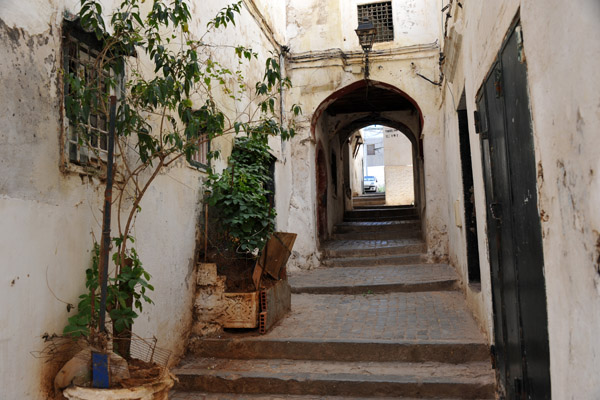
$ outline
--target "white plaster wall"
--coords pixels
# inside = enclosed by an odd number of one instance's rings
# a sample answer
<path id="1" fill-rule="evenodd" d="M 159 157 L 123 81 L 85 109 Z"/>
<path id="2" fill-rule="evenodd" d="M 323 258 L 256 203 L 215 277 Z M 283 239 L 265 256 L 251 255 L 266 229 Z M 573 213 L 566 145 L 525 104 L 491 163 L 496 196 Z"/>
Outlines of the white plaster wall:
<path id="1" fill-rule="evenodd" d="M 445 170 L 444 138 L 439 126 L 438 100 L 441 92 L 437 87 L 416 76 L 411 66 L 412 61 L 423 71 L 430 71 L 429 76 L 436 76 L 437 52 L 424 52 L 418 60 L 395 60 L 383 59 L 375 61 L 371 78 L 376 81 L 381 81 L 397 86 L 415 100 L 423 112 L 423 128 L 422 133 L 425 159 L 426 199 L 424 206 L 426 210 L 426 234 L 428 248 L 432 257 L 443 258 L 447 255 L 446 228 L 447 215 L 445 179 L 441 171 Z M 353 74 L 345 72 L 343 68 L 333 65 L 329 65 L 329 61 L 316 61 L 309 66 L 290 63 L 288 71 L 293 81 L 298 83 L 289 94 L 288 102 L 297 102 L 302 104 L 306 123 L 308 124 L 318 106 L 326 97 L 361 78 Z M 418 121 L 413 122 L 414 117 L 406 115 L 405 122 L 418 133 Z M 315 140 L 328 139 L 324 132 L 316 131 Z M 312 249 L 311 253 L 316 252 L 316 243 L 307 243 L 302 248 Z M 309 196 L 300 199 L 294 193 L 295 203 L 304 203 Z M 306 205 L 312 208 L 312 215 L 316 215 L 315 203 Z M 293 162 L 303 164 L 306 160 L 298 160 L 294 157 Z M 310 189 L 306 186 L 303 192 L 308 194 Z M 300 168 L 297 170 L 304 173 L 304 169 Z M 309 181 L 315 180 L 313 175 Z M 335 127 L 334 122 L 330 126 Z M 309 230 L 314 232 L 316 228 Z M 297 240 L 303 241 L 302 237 Z"/>
<path id="2" fill-rule="evenodd" d="M 600 73 L 596 65 L 600 57 L 600 25 L 600 3 L 593 0 L 583 0 L 574 4 L 558 3 L 549 8 L 531 0 L 521 2 L 524 43 L 527 60 L 538 173 L 539 206 L 542 220 L 550 342 L 552 393 L 554 398 L 600 398 L 600 376 L 595 372 L 600 364 L 600 342 L 596 339 L 600 328 L 600 277 L 599 273 L 600 239 L 600 159 L 597 154 L 600 147 Z"/>
<path id="3" fill-rule="evenodd" d="M 412 144 L 408 138 L 401 132 L 397 130 L 385 127 L 383 136 L 384 146 L 385 181 L 386 205 L 408 205 L 414 203 L 414 178 L 412 160 L 413 155 Z"/>
<path id="4" fill-rule="evenodd" d="M 553 2 L 552 6 L 531 0 L 482 3 L 477 2 L 463 3 L 463 9 L 452 13 L 463 39 L 453 83 L 445 85 L 444 102 L 447 168 L 450 172 L 459 166 L 457 126 L 454 110 L 464 82 L 469 119 L 479 237 L 481 272 L 481 293 L 467 288 L 467 296 L 488 333 L 492 334 L 492 310 L 489 266 L 485 233 L 485 203 L 478 138 L 474 134 L 472 115 L 476 93 L 493 62 L 514 17 L 520 12 L 524 39 L 538 176 L 538 203 L 542 224 L 548 316 L 552 393 L 553 398 L 591 399 L 600 397 L 600 378 L 595 372 L 600 364 L 600 346 L 596 337 L 600 327 L 600 277 L 598 273 L 600 218 L 600 181 L 598 177 L 600 138 L 596 129 L 600 124 L 600 76 L 595 61 L 600 60 L 600 29 L 597 23 L 600 18 L 600 4 L 593 0 L 585 0 L 575 3 Z M 450 259 L 457 264 L 466 281 L 466 265 L 464 238 L 462 230 L 449 224 Z M 462 202 L 462 195 L 455 187 L 460 188 L 459 174 L 449 173 L 448 206 L 456 199 Z"/>
<path id="5" fill-rule="evenodd" d="M 285 44 L 286 42 L 285 38 L 287 26 L 287 15 L 286 1 L 254 0 L 246 0 L 247 7 L 251 6 L 251 3 L 254 2 L 258 10 L 264 18 L 266 24 L 273 33 L 276 41 L 281 44 Z"/>
<path id="6" fill-rule="evenodd" d="M 352 147 L 350 147 L 349 152 L 349 156 L 351 160 L 350 167 L 350 175 L 352 196 L 358 196 L 362 194 L 363 170 L 363 151 L 362 147 L 365 145 L 361 145 L 361 146 L 358 150 L 355 158 L 352 158 Z M 351 143 L 354 143 L 354 139 L 353 139 Z M 359 133 L 354 135 L 360 135 Z"/>
<path id="7" fill-rule="evenodd" d="M 385 162 L 384 159 L 385 156 L 384 151 L 383 137 L 369 138 L 365 138 L 364 141 L 363 152 L 363 156 L 365 159 L 365 164 L 368 168 L 372 167 L 383 166 Z M 368 148 L 370 145 L 374 146 L 374 154 L 369 156 L 368 152 Z"/>
<path id="8" fill-rule="evenodd" d="M 293 173 L 288 177 L 292 182 L 292 193 L 290 197 L 288 213 L 288 232 L 298 233 L 288 265 L 290 271 L 297 269 L 310 269 L 319 265 L 316 243 L 317 239 L 316 212 L 316 188 L 315 161 L 316 157 L 315 146 L 309 127 L 305 125 L 300 128 L 290 144 L 291 149 L 290 167 Z"/>
<path id="9" fill-rule="evenodd" d="M 414 185 L 413 170 L 412 166 L 385 166 L 385 187 L 386 205 L 409 205 L 414 203 Z"/>
<path id="10" fill-rule="evenodd" d="M 360 48 L 355 31 L 358 25 L 357 12 L 357 5 L 373 2 L 364 0 L 288 0 L 288 23 L 287 38 L 293 52 L 308 51 L 316 51 L 334 48 L 339 48 L 344 51 L 356 50 Z M 392 0 L 394 31 L 394 42 L 375 43 L 372 50 L 387 50 L 400 46 L 409 46 L 434 42 L 438 39 L 440 26 L 439 12 L 441 8 L 439 0 Z"/>
<path id="11" fill-rule="evenodd" d="M 385 166 L 405 166 L 412 165 L 413 161 L 412 160 L 413 153 L 412 152 L 412 144 L 408 138 L 401 132 L 397 130 L 389 128 L 385 128 L 383 136 L 384 156 L 385 160 L 384 162 Z"/>
<path id="12" fill-rule="evenodd" d="M 0 168 L 3 177 L 0 181 L 0 251 L 3 256 L 0 298 L 4 306 L 0 314 L 0 386 L 3 399 L 46 399 L 43 384 L 50 376 L 53 367 L 29 353 L 42 350 L 45 345 L 41 337 L 45 333 L 61 333 L 68 316 L 67 303 L 77 304 L 77 296 L 84 291 L 85 269 L 89 266 L 92 235 L 99 236 L 104 185 L 96 180 L 76 174 L 66 174 L 59 171 L 60 136 L 60 29 L 64 8 L 76 12 L 77 1 L 31 1 L 27 3 L 5 0 L 0 11 L 0 97 Z M 142 337 L 157 336 L 159 346 L 170 349 L 176 358 L 183 353 L 188 330 L 191 324 L 191 302 L 193 291 L 193 264 L 196 225 L 203 174 L 181 162 L 157 178 L 144 198 L 134 231 L 137 249 L 146 269 L 150 272 L 155 291 L 149 294 L 156 304 L 146 305 L 133 330 Z M 244 70 L 250 81 L 261 79 L 265 59 L 273 48 L 253 16 L 245 8 L 235 27 L 206 39 L 223 45 L 240 44 L 254 47 L 259 53 L 257 64 Z M 277 180 L 277 204 L 283 208 L 277 225 L 287 229 L 287 213 L 293 185 L 289 177 L 291 145 L 283 146 L 277 138 L 271 144 L 278 159 Z M 189 26 L 192 32 L 202 32 L 209 17 L 225 5 L 215 0 L 200 4 L 193 1 L 192 8 L 195 21 Z M 224 157 L 216 165 L 222 167 L 231 147 L 230 139 L 221 141 Z M 216 48 L 214 57 L 226 63 L 234 59 Z M 237 111 L 219 93 L 214 96 L 231 113 Z M 281 6 L 272 8 L 266 13 L 275 21 L 281 13 Z M 111 9 L 112 1 L 105 1 L 105 10 Z"/>

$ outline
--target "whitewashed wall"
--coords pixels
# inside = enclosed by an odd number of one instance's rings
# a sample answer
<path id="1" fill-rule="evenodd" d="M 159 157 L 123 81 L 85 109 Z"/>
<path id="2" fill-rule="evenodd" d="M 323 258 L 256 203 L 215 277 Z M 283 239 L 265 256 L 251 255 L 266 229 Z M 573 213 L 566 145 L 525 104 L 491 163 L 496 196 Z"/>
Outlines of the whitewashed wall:
<path id="1" fill-rule="evenodd" d="M 384 128 L 384 135 L 385 179 L 386 204 L 391 205 L 408 205 L 414 203 L 414 187 L 413 164 L 413 157 L 412 144 L 408 138 L 401 132 L 397 130 L 389 128 Z"/>
<path id="2" fill-rule="evenodd" d="M 514 18 L 520 11 L 528 73 L 528 78 L 538 179 L 538 207 L 542 222 L 550 352 L 550 363 L 553 399 L 591 399 L 600 397 L 600 378 L 596 372 L 600 361 L 600 345 L 596 337 L 600 329 L 600 277 L 598 270 L 600 219 L 600 187 L 598 150 L 600 146 L 600 73 L 596 65 L 600 57 L 600 27 L 600 3 L 594 0 L 583 0 L 575 3 L 553 2 L 549 4 L 532 0 L 489 2 L 462 2 L 463 10 L 454 9 L 452 23 L 463 38 L 452 81 L 444 87 L 444 123 L 448 178 L 448 207 L 456 200 L 462 203 L 459 168 L 458 129 L 456 118 L 456 104 L 464 87 L 468 108 L 478 224 L 481 271 L 481 292 L 467 288 L 468 298 L 491 336 L 493 327 L 489 265 L 485 232 L 485 204 L 478 138 L 474 134 L 473 115 L 475 95 L 490 67 Z M 466 282 L 466 262 L 464 234 L 453 222 L 453 213 L 449 211 L 450 258 L 460 269 Z"/>
<path id="3" fill-rule="evenodd" d="M 93 233 L 99 239 L 104 186 L 93 178 L 59 171 L 60 142 L 61 32 L 62 15 L 65 10 L 76 12 L 78 1 L 36 0 L 28 1 L 4 0 L 0 9 L 0 97 L 0 168 L 2 175 L 0 182 L 0 253 L 2 257 L 2 280 L 0 322 L 0 397 L 4 399 L 46 399 L 44 382 L 48 381 L 52 367 L 33 357 L 29 352 L 42 350 L 45 345 L 41 337 L 45 333 L 61 333 L 69 315 L 66 303 L 77 304 L 77 296 L 84 291 L 85 270 L 90 264 Z M 143 337 L 157 336 L 159 346 L 172 350 L 176 358 L 182 354 L 191 320 L 191 302 L 193 290 L 193 264 L 197 218 L 204 174 L 181 163 L 159 176 L 146 195 L 135 227 L 136 247 L 156 289 L 150 296 L 156 304 L 146 306 L 134 325 L 134 332 Z M 237 25 L 207 39 L 218 44 L 252 46 L 259 54 L 258 64 L 245 70 L 250 80 L 262 79 L 265 58 L 275 48 L 253 15 L 246 6 L 237 20 Z M 201 33 L 207 22 L 226 3 L 212 0 L 193 4 L 194 23 L 190 27 L 190 31 Z M 278 203 L 288 204 L 290 182 L 283 174 L 290 149 L 283 150 L 279 140 L 274 140 L 272 146 L 278 159 Z M 264 15 L 277 23 L 273 35 L 282 38 L 281 7 L 272 6 Z M 216 49 L 215 57 L 225 63 L 234 58 Z M 226 157 L 231 146 L 230 139 L 220 143 Z M 110 10 L 113 2 L 106 0 L 104 10 Z"/>
<path id="4" fill-rule="evenodd" d="M 289 0 L 287 15 L 288 24 L 287 37 L 292 53 L 292 58 L 288 64 L 288 73 L 297 84 L 289 94 L 288 103 L 302 103 L 304 114 L 304 128 L 294 143 L 294 181 L 302 184 L 293 188 L 292 203 L 298 205 L 289 215 L 296 221 L 303 220 L 303 232 L 316 232 L 316 201 L 314 196 L 315 175 L 304 166 L 307 159 L 313 160 L 316 143 L 320 140 L 326 144 L 329 139 L 322 125 L 311 136 L 310 123 L 314 112 L 328 96 L 363 78 L 361 70 L 362 54 L 354 30 L 357 24 L 356 1 L 346 2 L 338 0 L 321 1 Z M 439 74 L 437 62 L 439 49 L 435 44 L 441 28 L 437 17 L 439 1 L 430 0 L 415 2 L 393 1 L 393 8 L 401 20 L 394 21 L 398 30 L 393 43 L 377 43 L 372 50 L 384 52 L 371 55 L 371 79 L 396 86 L 414 99 L 421 109 L 424 121 L 422 134 L 424 143 L 427 200 L 423 207 L 426 213 L 427 243 L 432 256 L 442 258 L 447 254 L 445 192 L 445 180 L 440 174 L 444 167 L 443 140 L 439 127 L 439 106 L 440 89 L 416 75 L 416 71 L 436 80 Z M 307 236 L 297 238 L 296 246 L 298 263 L 292 257 L 291 264 L 303 268 L 318 266 L 318 250 L 315 237 Z M 344 205 L 328 202 L 330 219 Z M 352 56 L 345 59 L 340 57 L 343 50 Z M 435 12 L 435 19 L 423 18 Z M 330 226 L 339 221 L 331 220 Z"/>

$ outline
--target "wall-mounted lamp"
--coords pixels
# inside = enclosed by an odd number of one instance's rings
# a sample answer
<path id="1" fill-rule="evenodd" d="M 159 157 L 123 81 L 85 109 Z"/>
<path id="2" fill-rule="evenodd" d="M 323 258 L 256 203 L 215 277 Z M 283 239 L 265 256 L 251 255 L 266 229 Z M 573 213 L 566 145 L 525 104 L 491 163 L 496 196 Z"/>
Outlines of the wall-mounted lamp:
<path id="1" fill-rule="evenodd" d="M 355 31 L 359 39 L 359 42 L 365 54 L 365 79 L 369 78 L 369 61 L 368 57 L 372 47 L 377 31 L 372 22 L 367 19 L 362 19 L 359 24 Z"/>

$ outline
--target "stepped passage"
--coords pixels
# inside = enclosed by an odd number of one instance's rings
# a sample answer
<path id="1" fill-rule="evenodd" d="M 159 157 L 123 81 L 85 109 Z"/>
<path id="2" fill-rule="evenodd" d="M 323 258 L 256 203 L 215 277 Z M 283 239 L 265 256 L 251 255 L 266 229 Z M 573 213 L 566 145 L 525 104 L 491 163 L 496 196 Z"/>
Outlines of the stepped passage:
<path id="1" fill-rule="evenodd" d="M 220 337 L 191 343 L 188 355 L 174 372 L 180 380 L 171 398 L 177 400 L 221 399 L 342 399 L 360 398 L 495 399 L 495 379 L 489 356 L 489 349 L 458 288 L 456 272 L 449 265 L 425 263 L 426 248 L 421 238 L 419 218 L 414 208 L 366 205 L 346 213 L 344 222 L 336 226 L 333 238 L 323 248 L 325 259 L 321 268 L 292 275 L 289 280 L 293 290 L 291 314 L 266 335 L 226 333 Z"/>

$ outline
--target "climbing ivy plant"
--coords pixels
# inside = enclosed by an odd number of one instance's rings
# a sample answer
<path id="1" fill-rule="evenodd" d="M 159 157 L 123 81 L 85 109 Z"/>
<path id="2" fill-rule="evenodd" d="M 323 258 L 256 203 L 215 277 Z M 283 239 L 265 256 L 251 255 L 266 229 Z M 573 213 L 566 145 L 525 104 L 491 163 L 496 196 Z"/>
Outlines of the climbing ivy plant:
<path id="1" fill-rule="evenodd" d="M 272 179 L 269 173 L 269 168 L 273 158 L 270 154 L 268 144 L 264 136 L 250 136 L 237 139 L 228 163 L 228 167 L 221 173 L 211 173 L 206 184 L 209 194 L 206 199 L 209 205 L 218 208 L 218 231 L 224 235 L 237 252 L 256 255 L 264 246 L 274 230 L 276 213 L 270 206 L 268 198 L 270 193 L 267 188 Z"/>
<path id="2" fill-rule="evenodd" d="M 204 33 L 192 33 L 190 27 L 198 16 L 192 17 L 188 2 L 184 0 L 153 0 L 143 6 L 144 0 L 124 0 L 112 10 L 108 23 L 100 0 L 82 0 L 78 16 L 82 28 L 95 36 L 103 45 L 86 73 L 65 71 L 65 113 L 79 136 L 79 144 L 94 152 L 94 146 L 88 146 L 96 137 L 88 132 L 90 114 L 109 116 L 109 95 L 118 93 L 116 118 L 115 199 L 118 236 L 113 241 L 115 248 L 113 259 L 117 267 L 109 281 L 109 310 L 115 333 L 130 328 L 143 303 L 152 301 L 144 294 L 153 287 L 148 284 L 149 277 L 132 245 L 132 230 L 144 196 L 157 177 L 180 160 L 195 153 L 201 144 L 227 134 L 246 135 L 257 141 L 247 146 L 265 147 L 269 136 L 279 135 L 286 140 L 294 135 L 294 117 L 301 112 L 299 105 L 292 105 L 287 124 L 282 124 L 276 100 L 283 90 L 291 86 L 290 80 L 283 75 L 275 53 L 265 60 L 263 80 L 248 84 L 242 70 L 258 62 L 258 54 L 245 46 L 211 43 L 210 38 L 217 31 L 235 24 L 236 16 L 242 12 L 242 1 L 226 6 L 207 22 Z M 96 301 L 94 295 L 85 293 L 81 298 L 78 316 L 70 319 L 65 334 L 85 334 L 96 317 L 91 313 Z M 248 165 L 236 169 L 236 156 L 231 158 L 228 170 L 240 187 L 264 184 L 261 172 Z M 238 62 L 232 67 L 216 61 L 215 52 L 230 49 Z M 241 237 L 249 234 L 246 221 L 236 224 L 231 216 L 231 232 Z M 214 198 L 212 202 L 227 211 L 235 199 L 222 194 L 220 199 Z M 87 289 L 97 286 L 96 266 L 87 271 Z M 255 196 L 255 213 L 265 215 L 262 193 Z M 237 103 L 235 109 L 244 110 L 234 114 L 221 110 L 224 102 Z M 260 243 L 250 239 L 244 242 L 243 248 L 247 249 Z M 210 158 L 219 157 L 218 151 L 209 153 Z M 218 186 L 214 172 L 209 180 Z"/>

